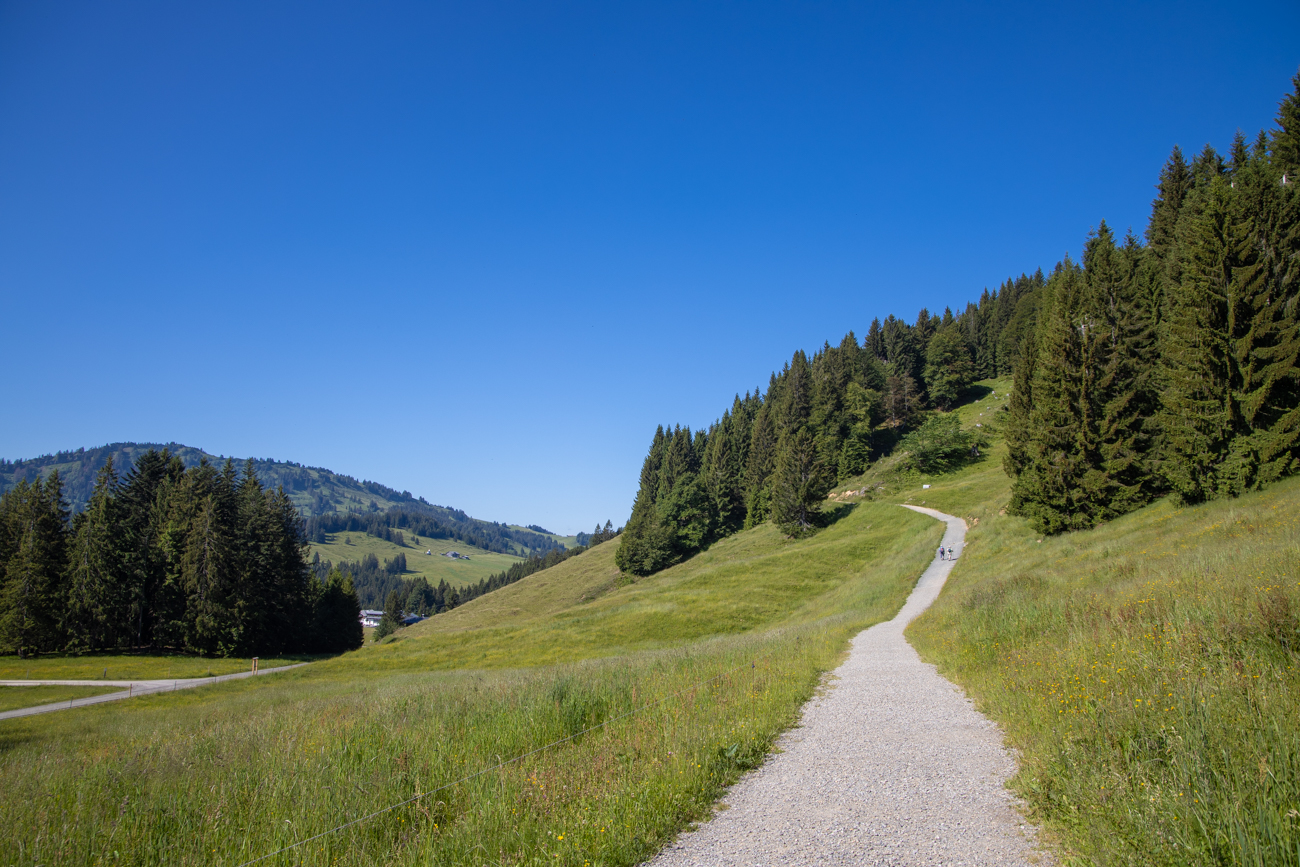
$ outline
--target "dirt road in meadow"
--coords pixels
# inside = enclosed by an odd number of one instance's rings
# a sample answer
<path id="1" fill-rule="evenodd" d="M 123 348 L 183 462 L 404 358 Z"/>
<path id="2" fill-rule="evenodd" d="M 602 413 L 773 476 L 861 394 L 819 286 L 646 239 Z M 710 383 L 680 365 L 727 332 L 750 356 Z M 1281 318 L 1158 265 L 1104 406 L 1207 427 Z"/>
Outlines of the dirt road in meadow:
<path id="1" fill-rule="evenodd" d="M 293 665 L 262 669 L 255 673 L 251 671 L 210 677 L 156 680 L 0 680 L 0 687 L 63 686 L 75 686 L 98 687 L 110 686 L 123 687 L 120 691 L 0 712 L 0 720 L 8 719 L 64 710 L 139 696 L 192 688 L 225 681 L 264 675 L 299 667 L 309 663 L 300 663 Z"/>
<path id="2" fill-rule="evenodd" d="M 955 562 L 935 557 L 898 615 L 855 636 L 849 658 L 836 670 L 824 693 L 804 707 L 801 724 L 779 740 L 780 751 L 734 786 L 724 798 L 725 809 L 695 831 L 685 834 L 649 863 L 651 867 L 723 867 L 727 865 L 1019 865 L 1052 863 L 1033 846 L 1033 828 L 1020 816 L 1004 783 L 1017 769 L 997 727 L 976 711 L 961 691 L 922 661 L 903 636 L 904 628 L 936 599 Z M 966 528 L 963 520 L 924 507 L 906 507 L 946 522 L 942 546 L 961 552 Z"/>

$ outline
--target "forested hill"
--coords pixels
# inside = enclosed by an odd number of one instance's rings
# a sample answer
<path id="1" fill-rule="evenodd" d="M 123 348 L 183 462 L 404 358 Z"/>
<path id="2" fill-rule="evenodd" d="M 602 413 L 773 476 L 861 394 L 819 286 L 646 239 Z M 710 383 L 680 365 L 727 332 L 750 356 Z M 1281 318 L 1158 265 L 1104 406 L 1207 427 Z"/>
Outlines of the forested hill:
<path id="1" fill-rule="evenodd" d="M 822 500 L 833 484 L 853 478 L 900 443 L 910 453 L 968 447 L 949 410 L 978 377 L 1015 376 L 1006 429 L 1009 452 L 1004 468 L 1013 479 L 1010 509 L 1047 533 L 1091 527 L 1170 493 L 1191 502 L 1240 495 L 1300 470 L 1300 80 L 1280 104 L 1276 128 L 1248 140 L 1239 130 L 1225 158 L 1208 145 L 1189 162 L 1177 145 L 1159 175 L 1145 244 L 1132 234 L 1119 240 L 1103 220 L 1086 238 L 1080 263 L 1066 258 L 1050 272 L 1012 280 L 957 313 L 922 310 L 913 325 L 893 318 L 873 321 L 861 343 L 851 331 L 838 346 L 826 345 L 810 357 L 799 350 L 763 391 L 745 393 L 707 429 L 658 428 L 642 468 L 639 490 L 616 560 L 621 569 L 644 576 L 686 558 L 716 539 L 769 519 L 793 536 L 815 529 Z"/>
<path id="2" fill-rule="evenodd" d="M 489 550 L 519 555 L 546 551 L 557 546 L 552 537 L 470 517 L 460 509 L 436 505 L 378 483 L 288 461 L 250 458 L 257 477 L 270 491 L 281 487 L 302 516 L 309 519 L 324 516 L 338 516 L 357 524 L 349 529 L 408 527 L 417 516 L 427 535 L 457 539 Z M 116 470 L 123 477 L 140 457 L 152 449 L 166 449 L 188 468 L 197 467 L 203 459 L 219 467 L 228 459 L 184 444 L 133 443 L 128 442 L 52 454 L 25 460 L 10 461 L 0 458 L 0 495 L 14 487 L 18 482 L 44 479 L 57 469 L 62 481 L 64 497 L 74 513 L 82 511 L 90 499 L 97 473 L 111 457 Z M 233 459 L 235 470 L 241 474 L 245 460 Z M 431 524 L 439 525 L 440 533 L 431 532 Z"/>

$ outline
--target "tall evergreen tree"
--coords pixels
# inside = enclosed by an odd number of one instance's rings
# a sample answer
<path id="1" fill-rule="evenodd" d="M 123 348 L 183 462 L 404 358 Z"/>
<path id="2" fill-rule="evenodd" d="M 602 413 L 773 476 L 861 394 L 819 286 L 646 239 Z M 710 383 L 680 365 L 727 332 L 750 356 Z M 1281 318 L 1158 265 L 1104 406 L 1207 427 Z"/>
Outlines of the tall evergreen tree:
<path id="1" fill-rule="evenodd" d="M 832 482 L 821 460 L 813 436 L 806 428 L 800 428 L 783 437 L 774 476 L 772 507 L 772 521 L 789 536 L 805 535 L 815 529 L 822 503 Z"/>
<path id="2" fill-rule="evenodd" d="M 66 599 L 64 579 L 67 559 L 67 509 L 62 492 L 62 482 L 56 469 L 45 481 L 22 482 L 3 496 L 7 503 L 1 510 L 6 525 L 2 547 L 8 554 L 0 587 L 0 650 L 25 658 L 56 649 L 63 643 L 59 622 Z"/>
<path id="3" fill-rule="evenodd" d="M 930 340 L 927 349 L 927 360 L 924 372 L 927 390 L 934 405 L 939 409 L 948 410 L 954 405 L 961 395 L 975 380 L 975 368 L 969 347 L 962 331 L 954 322 L 940 328 Z"/>
<path id="4" fill-rule="evenodd" d="M 74 520 L 69 568 L 69 593 L 66 605 L 64 623 L 69 645 L 72 649 L 93 650 L 129 645 L 133 634 L 131 628 L 132 600 L 118 533 L 122 521 L 117 500 L 118 480 L 111 455 L 97 475 L 95 486 L 86 509 Z"/>

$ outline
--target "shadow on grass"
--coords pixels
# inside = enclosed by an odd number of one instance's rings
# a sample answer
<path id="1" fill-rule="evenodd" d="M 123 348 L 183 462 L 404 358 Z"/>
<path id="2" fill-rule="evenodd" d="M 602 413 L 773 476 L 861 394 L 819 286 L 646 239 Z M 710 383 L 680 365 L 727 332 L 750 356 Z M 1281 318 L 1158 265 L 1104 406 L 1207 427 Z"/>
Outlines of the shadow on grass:
<path id="1" fill-rule="evenodd" d="M 827 528 L 847 517 L 857 508 L 858 503 L 843 503 L 826 510 L 821 513 L 821 518 L 818 524 L 819 528 Z"/>

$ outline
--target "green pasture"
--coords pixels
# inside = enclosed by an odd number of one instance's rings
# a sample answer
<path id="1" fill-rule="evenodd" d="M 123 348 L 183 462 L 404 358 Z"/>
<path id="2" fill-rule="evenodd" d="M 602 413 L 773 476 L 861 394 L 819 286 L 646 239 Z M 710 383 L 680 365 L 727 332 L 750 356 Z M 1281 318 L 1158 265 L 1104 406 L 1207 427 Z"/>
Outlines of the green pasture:
<path id="1" fill-rule="evenodd" d="M 407 570 L 402 577 L 409 579 L 422 576 L 435 586 L 444 579 L 452 587 L 460 587 L 474 583 L 507 569 L 522 558 L 514 556 L 489 552 L 451 540 L 418 537 L 405 532 L 406 548 L 359 531 L 331 534 L 327 543 L 312 543 L 311 551 L 337 564 L 342 560 L 359 561 L 368 554 L 374 554 L 381 564 L 400 553 L 406 556 Z M 469 561 L 452 559 L 440 555 L 453 550 L 470 557 Z"/>
<path id="2" fill-rule="evenodd" d="M 938 523 L 886 503 L 842 507 L 832 525 L 811 539 L 793 542 L 764 527 L 723 541 L 684 564 L 633 584 L 612 568 L 616 540 L 400 633 L 389 641 L 284 674 L 0 724 L 0 820 L 15 831 L 0 843 L 0 861 L 75 864 L 236 864 L 426 791 L 416 802 L 262 863 L 280 864 L 481 863 L 636 864 L 652 854 L 687 824 L 704 817 L 727 784 L 759 761 L 845 650 L 848 637 L 897 611 L 943 529 Z M 557 742 L 521 762 L 497 764 Z"/>
<path id="3" fill-rule="evenodd" d="M 0 820 L 13 830 L 0 843 L 2 863 L 240 864 L 394 804 L 404 805 L 259 863 L 283 865 L 482 864 L 630 865 L 643 862 L 688 824 L 706 817 L 726 786 L 765 755 L 858 631 L 895 613 L 939 542 L 941 524 L 898 507 L 904 500 L 964 516 L 972 529 L 940 601 L 909 628 L 909 639 L 1003 728 L 1022 761 L 1012 785 L 1066 864 L 1300 865 L 1300 478 L 1233 501 L 1184 508 L 1166 500 L 1091 531 L 1043 539 L 1005 510 L 1009 494 L 997 417 L 1010 383 L 986 383 L 960 412 L 966 425 L 989 423 L 990 444 L 982 459 L 946 476 L 922 477 L 887 459 L 840 489 L 872 492 L 830 505 L 832 523 L 807 540 L 788 541 L 768 525 L 736 535 L 661 574 L 631 581 L 613 566 L 618 539 L 359 650 L 280 675 L 0 723 Z"/>
<path id="4" fill-rule="evenodd" d="M 110 692 L 121 691 L 123 687 L 103 686 L 98 687 L 66 686 L 0 686 L 0 712 L 93 696 Z"/>
<path id="5" fill-rule="evenodd" d="M 0 680 L 28 679 L 35 680 L 143 680 L 204 677 L 235 673 L 251 670 L 251 659 L 227 658 L 210 658 L 161 652 L 130 653 L 108 652 L 73 654 L 45 654 L 33 659 L 20 659 L 14 656 L 0 656 Z M 261 669 L 294 664 L 316 658 L 308 656 L 263 658 L 258 661 Z"/>

